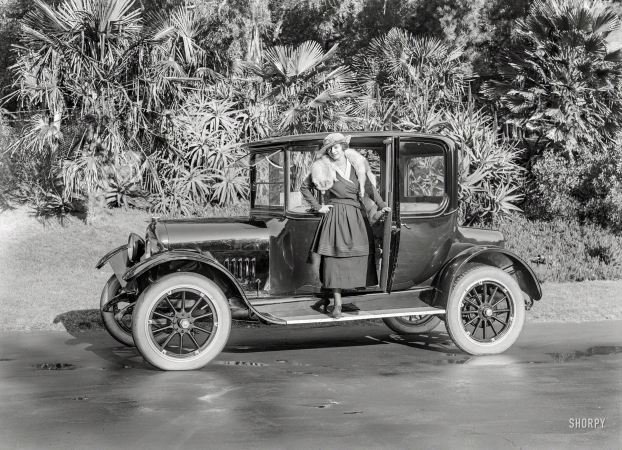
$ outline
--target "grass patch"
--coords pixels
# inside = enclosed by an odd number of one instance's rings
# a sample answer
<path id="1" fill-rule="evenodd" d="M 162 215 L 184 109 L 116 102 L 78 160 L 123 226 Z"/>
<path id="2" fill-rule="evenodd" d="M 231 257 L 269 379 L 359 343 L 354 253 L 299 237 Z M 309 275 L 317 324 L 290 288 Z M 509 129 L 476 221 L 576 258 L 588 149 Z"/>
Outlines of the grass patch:
<path id="1" fill-rule="evenodd" d="M 96 270 L 95 265 L 100 258 L 111 249 L 125 243 L 129 233 L 133 231 L 143 235 L 151 216 L 144 211 L 126 210 L 112 210 L 100 215 L 91 226 L 76 219 L 66 219 L 64 227 L 52 220 L 43 225 L 33 218 L 25 207 L 0 213 L 0 234 L 4 240 L 0 249 L 0 307 L 11 314 L 0 314 L 0 330 L 61 330 L 65 328 L 61 320 L 63 314 L 70 318 L 69 327 L 94 328 L 101 326 L 98 315 L 92 311 L 98 309 L 101 290 L 112 272 L 108 269 Z"/>
<path id="2" fill-rule="evenodd" d="M 610 320 L 622 320 L 622 280 L 609 281 L 605 280 L 597 281 L 569 282 L 564 283 L 546 282 L 542 284 L 543 294 L 543 299 L 534 303 L 533 308 L 527 312 L 527 322 L 580 322 Z"/>
<path id="3" fill-rule="evenodd" d="M 136 210 L 107 210 L 98 214 L 90 225 L 75 219 L 67 220 L 64 227 L 52 220 L 44 226 L 31 216 L 24 207 L 0 213 L 0 235 L 4 237 L 0 250 L 0 307 L 5 314 L 0 315 L 0 330 L 65 330 L 76 331 L 102 328 L 98 309 L 101 290 L 112 273 L 108 266 L 98 271 L 95 267 L 96 262 L 112 248 L 124 244 L 130 231 L 143 235 L 151 214 Z M 577 283 L 556 283 L 548 282 L 543 285 L 544 299 L 536 303 L 527 316 L 530 322 L 558 321 L 573 322 L 622 319 L 622 281 L 588 281 Z M 231 211 L 213 210 L 210 215 L 230 215 Z M 240 327 L 250 326 L 239 322 Z M 242 209 L 235 214 L 243 213 Z"/>

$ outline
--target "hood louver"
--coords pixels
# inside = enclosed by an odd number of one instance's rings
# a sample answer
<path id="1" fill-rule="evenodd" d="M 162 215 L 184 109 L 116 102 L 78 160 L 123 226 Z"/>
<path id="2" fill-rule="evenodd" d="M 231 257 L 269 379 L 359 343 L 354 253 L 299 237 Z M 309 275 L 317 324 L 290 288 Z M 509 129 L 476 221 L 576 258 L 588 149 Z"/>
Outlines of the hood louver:
<path id="1" fill-rule="evenodd" d="M 254 280 L 256 276 L 256 258 L 245 258 L 239 257 L 241 258 L 225 258 L 224 263 L 225 268 L 239 280 L 242 281 L 247 281 Z"/>

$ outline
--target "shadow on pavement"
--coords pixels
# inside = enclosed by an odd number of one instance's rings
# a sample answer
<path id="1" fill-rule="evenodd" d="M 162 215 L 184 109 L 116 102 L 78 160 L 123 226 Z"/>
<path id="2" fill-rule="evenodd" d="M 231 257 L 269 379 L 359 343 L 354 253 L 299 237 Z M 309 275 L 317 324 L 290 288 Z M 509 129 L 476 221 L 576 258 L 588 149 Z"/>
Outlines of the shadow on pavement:
<path id="1" fill-rule="evenodd" d="M 145 362 L 135 347 L 129 347 L 119 343 L 106 332 L 98 332 L 104 330 L 102 325 L 98 328 L 90 327 L 85 327 L 83 322 L 74 320 L 74 313 L 78 313 L 78 317 L 84 317 L 84 312 L 87 311 L 95 311 L 99 318 L 99 310 L 85 310 L 85 311 L 73 311 L 59 315 L 55 320 L 55 323 L 61 322 L 66 327 L 67 331 L 73 338 L 64 343 L 69 346 L 79 346 L 85 344 L 84 350 L 92 353 L 96 355 L 100 358 L 111 363 L 119 365 L 125 368 L 141 368 L 154 370 L 152 366 Z"/>
<path id="2" fill-rule="evenodd" d="M 119 343 L 107 334 L 103 339 L 100 333 L 95 334 L 91 333 L 79 332 L 69 332 L 74 338 L 65 342 L 66 345 L 75 346 L 83 344 L 88 344 L 84 348 L 85 351 L 91 352 L 100 358 L 114 364 L 117 364 L 125 368 L 139 368 L 152 370 L 156 370 L 149 364 L 145 362 L 136 348 L 125 346 Z"/>
<path id="3" fill-rule="evenodd" d="M 99 309 L 87 309 L 85 310 L 73 310 L 57 315 L 54 319 L 53 323 L 56 324 L 61 323 L 65 328 L 69 332 L 92 330 L 103 330 L 104 328 Z"/>
<path id="4" fill-rule="evenodd" d="M 316 349 L 341 348 L 397 344 L 416 349 L 438 353 L 449 353 L 459 355 L 464 354 L 455 347 L 445 331 L 436 331 L 415 335 L 403 335 L 391 334 L 385 327 L 379 327 L 371 333 L 369 327 L 361 326 L 319 326 L 315 327 L 303 326 L 276 327 L 261 325 L 246 329 L 244 323 L 232 328 L 229 340 L 223 352 L 237 354 Z M 54 323 L 61 323 L 73 338 L 65 343 L 72 346 L 86 344 L 85 350 L 93 353 L 106 361 L 126 367 L 137 367 L 153 369 L 149 364 L 145 363 L 136 348 L 122 345 L 106 333 L 91 333 L 91 331 L 105 331 L 101 318 L 99 309 L 68 311 L 55 317 Z M 250 329 L 257 328 L 272 328 L 266 333 L 262 333 L 260 338 Z"/>
<path id="5" fill-rule="evenodd" d="M 463 354 L 453 344 L 446 333 L 434 331 L 418 335 L 405 335 L 401 336 L 393 334 L 379 333 L 364 335 L 362 329 L 360 335 L 352 335 L 357 332 L 356 328 L 340 329 L 341 333 L 335 329 L 340 330 L 336 327 L 331 330 L 330 335 L 321 335 L 316 331 L 311 335 L 303 329 L 288 333 L 286 339 L 276 333 L 273 339 L 264 339 L 260 342 L 251 339 L 247 342 L 229 342 L 224 351 L 230 353 L 256 353 L 273 351 L 319 349 L 349 347 L 370 346 L 392 344 L 398 344 L 413 348 L 434 352 Z"/>

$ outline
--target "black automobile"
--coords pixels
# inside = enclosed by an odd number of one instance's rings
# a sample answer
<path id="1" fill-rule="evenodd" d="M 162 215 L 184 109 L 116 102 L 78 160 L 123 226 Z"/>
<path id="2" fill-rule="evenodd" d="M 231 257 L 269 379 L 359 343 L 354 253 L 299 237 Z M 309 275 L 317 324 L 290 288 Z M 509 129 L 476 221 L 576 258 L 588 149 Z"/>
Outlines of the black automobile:
<path id="1" fill-rule="evenodd" d="M 233 320 L 251 320 L 283 325 L 381 318 L 395 332 L 405 334 L 430 332 L 443 320 L 450 336 L 458 348 L 471 355 L 499 354 L 509 348 L 518 337 L 524 323 L 526 310 L 541 297 L 541 288 L 529 265 L 504 247 L 504 237 L 498 231 L 458 226 L 458 155 L 453 141 L 443 136 L 398 132 L 353 132 L 349 146 L 366 156 L 376 177 L 378 190 L 393 211 L 383 217 L 368 211 L 373 224 L 379 285 L 343 292 L 343 316 L 336 320 L 317 307 L 330 294 L 319 281 L 319 256 L 309 251 L 321 215 L 309 207 L 299 190 L 326 133 L 273 138 L 244 145 L 248 152 L 251 191 L 250 212 L 248 217 L 169 220 L 151 220 L 144 237 L 131 233 L 128 243 L 111 251 L 98 262 L 97 269 L 109 262 L 114 272 L 101 295 L 101 311 L 105 326 L 113 337 L 125 345 L 135 345 L 146 361 L 163 370 L 188 370 L 201 368 L 218 355 L 227 342 Z"/>

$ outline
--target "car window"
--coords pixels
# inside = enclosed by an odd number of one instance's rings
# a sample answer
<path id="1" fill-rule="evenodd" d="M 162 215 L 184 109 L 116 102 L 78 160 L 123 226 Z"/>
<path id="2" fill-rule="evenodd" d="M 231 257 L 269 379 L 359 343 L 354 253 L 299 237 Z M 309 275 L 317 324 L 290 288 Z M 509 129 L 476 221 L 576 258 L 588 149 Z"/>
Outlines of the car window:
<path id="1" fill-rule="evenodd" d="M 441 147 L 436 145 L 414 145 L 417 143 L 402 143 L 400 151 L 400 211 L 410 213 L 430 213 L 438 211 L 443 205 L 446 198 L 445 157 Z"/>
<path id="2" fill-rule="evenodd" d="M 283 194 L 284 176 L 283 166 L 284 158 L 284 154 L 283 150 L 278 150 L 273 152 L 259 153 L 253 155 L 251 161 L 254 173 L 253 194 L 253 207 L 284 207 L 284 192 Z"/>
<path id="3" fill-rule="evenodd" d="M 304 198 L 300 192 L 300 186 L 311 171 L 311 167 L 314 160 L 314 153 L 320 145 L 307 145 L 295 145 L 290 148 L 290 189 L 289 196 L 288 211 L 296 213 L 304 213 L 311 212 L 311 205 Z M 364 148 L 352 146 L 351 147 L 366 157 L 369 162 L 371 171 L 375 175 L 378 189 L 381 190 L 381 167 L 380 148 Z M 321 204 L 321 193 L 313 188 L 312 192 L 315 196 L 317 201 Z"/>

